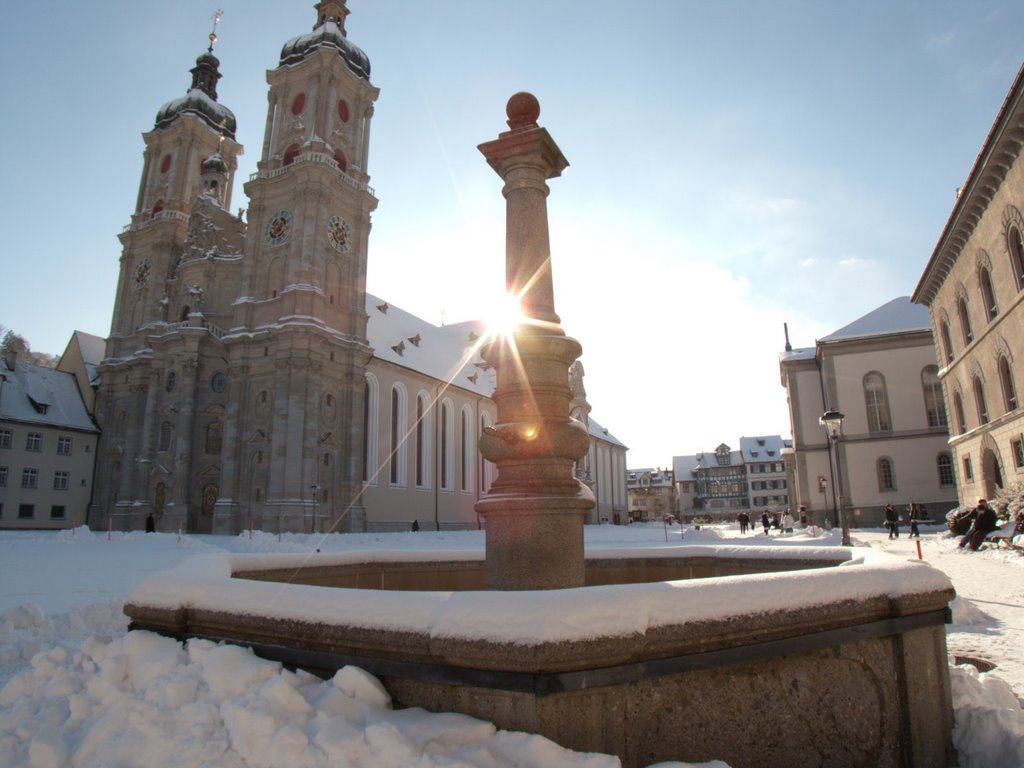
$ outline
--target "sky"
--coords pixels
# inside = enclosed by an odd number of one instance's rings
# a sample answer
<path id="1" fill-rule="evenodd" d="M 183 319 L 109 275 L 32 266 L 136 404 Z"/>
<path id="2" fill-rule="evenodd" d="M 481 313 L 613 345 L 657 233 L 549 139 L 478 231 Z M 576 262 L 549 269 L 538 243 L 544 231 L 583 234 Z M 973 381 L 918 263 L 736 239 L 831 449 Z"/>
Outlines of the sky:
<path id="1" fill-rule="evenodd" d="M 693 0 L 522 0 L 514 4 L 483 0 L 349 0 L 348 38 L 368 54 L 380 96 L 374 113 L 368 171 L 379 201 L 369 245 L 368 290 L 435 324 L 481 317 L 504 274 L 504 207 L 500 182 L 475 147 L 506 129 L 504 103 L 517 90 L 534 92 L 541 104 L 540 119 L 571 163 L 548 196 L 556 306 L 566 332 L 581 341 L 591 415 L 629 448 L 629 467 L 670 466 L 672 456 L 738 444 L 739 436 L 791 433 L 778 368 L 785 322 L 794 346 L 807 346 L 893 298 L 912 293 L 1021 61 L 1024 5 L 1017 0 L 911 3 L 876 0 L 848 5 L 800 0 L 700 2 Z M 0 145 L 6 148 L 0 324 L 24 336 L 35 351 L 60 354 L 75 329 L 107 336 L 121 253 L 116 236 L 131 219 L 142 169 L 142 139 L 163 104 L 186 93 L 194 60 L 205 49 L 215 4 L 109 0 L 86 10 L 81 3 L 56 0 L 43 12 L 30 2 L 11 5 L 0 33 Z M 246 206 L 242 185 L 259 160 L 266 115 L 266 70 L 276 67 L 282 43 L 313 28 L 315 12 L 309 0 L 220 0 L 218 100 L 235 113 L 242 156 L 231 209 Z"/>
<path id="2" fill-rule="evenodd" d="M 143 765 L 154 768 L 188 765 L 256 766 L 484 766 L 541 765 L 562 768 L 614 768 L 617 758 L 567 751 L 541 736 L 498 730 L 491 724 L 454 713 L 435 713 L 395 706 L 379 680 L 350 665 L 325 682 L 257 658 L 239 647 L 192 639 L 187 645 L 145 631 L 126 632 L 125 599 L 147 604 L 157 592 L 173 601 L 204 583 L 197 599 L 238 610 L 246 593 L 260 594 L 260 609 L 272 605 L 259 582 L 209 586 L 202 581 L 224 557 L 281 553 L 288 559 L 374 553 L 421 558 L 462 557 L 484 549 L 483 531 L 366 534 L 215 536 L 93 532 L 83 527 L 73 531 L 2 531 L 0 539 L 0 765 Z M 473 594 L 417 592 L 415 609 L 389 612 L 375 599 L 373 619 L 385 625 L 433 618 L 432 635 L 453 629 L 515 638 L 526 628 L 537 634 L 611 633 L 627 625 L 637 637 L 668 616 L 722 615 L 834 601 L 836 592 L 862 594 L 951 583 L 957 592 L 946 633 L 954 722 L 952 738 L 961 768 L 1009 768 L 1024 765 L 1024 674 L 1020 555 L 1000 547 L 964 554 L 944 526 L 924 526 L 921 540 L 887 539 L 884 530 L 854 529 L 855 550 L 842 550 L 861 564 L 841 568 L 840 581 L 819 570 L 789 573 L 789 588 L 780 591 L 777 580 L 753 575 L 721 579 L 550 591 L 513 621 L 500 621 L 493 604 L 464 611 Z M 733 555 L 754 551 L 760 558 L 793 557 L 794 547 L 820 553 L 839 544 L 839 530 L 741 536 L 736 524 L 688 528 L 680 548 L 677 528 L 670 538 L 660 525 L 586 526 L 586 549 L 605 555 L 641 550 L 654 555 L 725 548 Z M 286 612 L 320 620 L 326 604 L 359 602 L 358 590 L 331 590 L 310 600 L 317 588 L 291 584 Z M 725 763 L 658 762 L 656 768 L 728 768 Z M 712 589 L 730 593 L 730 600 L 708 601 L 697 596 Z M 505 592 L 500 602 L 537 601 L 529 595 Z M 991 672 L 979 675 L 964 659 L 995 665 Z M 625 592 L 631 607 L 607 610 Z M 408 595 L 390 592 L 388 602 L 408 600 Z M 747 740 L 764 739 L 757 729 L 748 729 Z M 835 589 L 820 589 L 822 577 Z M 562 600 L 573 603 L 569 618 Z"/>

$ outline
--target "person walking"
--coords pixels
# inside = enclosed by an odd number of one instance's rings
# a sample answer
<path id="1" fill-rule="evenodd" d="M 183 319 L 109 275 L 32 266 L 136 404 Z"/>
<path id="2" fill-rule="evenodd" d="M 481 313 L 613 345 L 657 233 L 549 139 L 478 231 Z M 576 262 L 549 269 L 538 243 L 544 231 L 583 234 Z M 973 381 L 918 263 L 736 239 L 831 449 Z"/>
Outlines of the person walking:
<path id="1" fill-rule="evenodd" d="M 908 538 L 920 538 L 920 534 L 918 526 L 918 522 L 921 518 L 920 507 L 916 502 L 912 502 L 909 507 L 910 533 Z"/>
<path id="2" fill-rule="evenodd" d="M 987 499 L 981 498 L 975 510 L 975 516 L 971 527 L 958 544 L 960 549 L 967 547 L 972 551 L 977 551 L 987 535 L 998 527 L 996 513 L 994 509 L 988 505 Z"/>
<path id="3" fill-rule="evenodd" d="M 768 514 L 768 510 L 764 510 L 761 517 L 761 521 L 763 526 L 765 535 L 769 537 L 769 530 L 771 525 L 771 521 Z"/>
<path id="4" fill-rule="evenodd" d="M 737 520 L 738 520 L 740 526 L 741 534 L 746 534 L 748 528 L 750 524 L 750 520 L 749 515 L 745 512 L 741 512 L 738 516 Z"/>
<path id="5" fill-rule="evenodd" d="M 899 518 L 891 503 L 887 503 L 884 510 L 885 518 L 885 524 L 889 531 L 888 539 L 899 538 L 899 531 L 898 524 Z"/>

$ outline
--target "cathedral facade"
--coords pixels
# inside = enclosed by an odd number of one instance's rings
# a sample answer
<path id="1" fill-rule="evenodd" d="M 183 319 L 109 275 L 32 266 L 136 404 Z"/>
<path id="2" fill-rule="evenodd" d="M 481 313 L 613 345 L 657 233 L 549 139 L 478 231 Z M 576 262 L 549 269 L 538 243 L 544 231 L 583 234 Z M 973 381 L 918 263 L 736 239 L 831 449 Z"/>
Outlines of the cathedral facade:
<path id="1" fill-rule="evenodd" d="M 250 202 L 244 217 L 228 211 L 241 147 L 235 140 L 235 116 L 216 100 L 219 63 L 211 47 L 197 59 L 187 94 L 160 107 L 153 130 L 144 134 L 145 156 L 135 213 L 123 233 L 119 280 L 95 412 L 102 429 L 90 525 L 141 530 L 150 516 L 157 529 L 234 534 L 248 527 L 274 531 L 351 531 L 401 529 L 416 521 L 424 528 L 477 527 L 473 503 L 486 491 L 494 470 L 476 451 L 477 435 L 494 420 L 493 375 L 478 355 L 483 329 L 474 324 L 434 327 L 365 292 L 370 215 L 378 204 L 367 173 L 369 129 L 377 96 L 366 55 L 347 39 L 344 0 L 317 2 L 314 30 L 285 42 L 277 68 L 268 72 L 268 111 L 261 158 L 244 190 Z M 595 522 L 625 504 L 625 446 L 591 422 L 592 450 L 580 467 L 588 483 L 601 485 L 606 504 L 594 512 Z"/>

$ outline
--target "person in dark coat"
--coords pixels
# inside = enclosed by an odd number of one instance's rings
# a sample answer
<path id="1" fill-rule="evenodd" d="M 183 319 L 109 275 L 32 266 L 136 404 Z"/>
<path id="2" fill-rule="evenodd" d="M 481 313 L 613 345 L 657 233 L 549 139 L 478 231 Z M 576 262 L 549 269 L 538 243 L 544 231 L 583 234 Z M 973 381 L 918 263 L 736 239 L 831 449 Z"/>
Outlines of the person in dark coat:
<path id="1" fill-rule="evenodd" d="M 910 505 L 909 509 L 910 531 L 909 538 L 915 537 L 920 538 L 920 533 L 918 527 L 918 522 L 922 517 L 919 505 L 913 501 Z"/>
<path id="2" fill-rule="evenodd" d="M 899 530 L 898 526 L 899 518 L 891 503 L 885 505 L 885 524 L 889 531 L 889 539 L 899 538 Z"/>
<path id="3" fill-rule="evenodd" d="M 145 531 L 148 533 L 155 532 L 155 521 L 152 513 L 149 513 L 145 520 Z"/>
<path id="4" fill-rule="evenodd" d="M 768 536 L 771 523 L 767 510 L 764 510 L 762 515 L 761 520 L 764 530 L 765 535 Z"/>
<path id="5" fill-rule="evenodd" d="M 415 532 L 420 530 L 420 526 L 418 522 L 418 519 L 414 519 L 411 528 L 412 531 Z"/>
<path id="6" fill-rule="evenodd" d="M 738 520 L 740 526 L 741 534 L 745 534 L 750 523 L 750 519 L 746 512 L 741 512 L 738 516 L 737 520 Z"/>
<path id="7" fill-rule="evenodd" d="M 967 547 L 972 551 L 977 551 L 987 535 L 998 527 L 996 513 L 994 509 L 988 505 L 986 500 L 982 498 L 978 503 L 974 520 L 971 527 L 958 544 L 961 549 Z"/>

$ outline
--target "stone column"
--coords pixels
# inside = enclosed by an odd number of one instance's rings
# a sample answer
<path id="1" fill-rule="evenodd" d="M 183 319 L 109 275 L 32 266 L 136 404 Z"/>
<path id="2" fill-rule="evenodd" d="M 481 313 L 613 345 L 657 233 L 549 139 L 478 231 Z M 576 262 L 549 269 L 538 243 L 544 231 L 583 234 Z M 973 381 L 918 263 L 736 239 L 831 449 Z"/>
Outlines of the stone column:
<path id="1" fill-rule="evenodd" d="M 510 337 L 495 338 L 481 353 L 496 368 L 497 384 L 494 396 L 498 422 L 481 436 L 480 449 L 484 456 L 498 466 L 498 478 L 474 508 L 485 520 L 485 578 L 488 589 L 543 589 L 575 587 L 584 585 L 583 521 L 594 504 L 593 494 L 574 477 L 573 465 L 590 447 L 586 429 L 568 415 L 572 396 L 567 369 L 582 354 L 579 343 L 566 336 L 555 313 L 546 205 L 547 179 L 556 177 L 569 165 L 548 132 L 536 124 L 540 106 L 534 96 L 522 92 L 511 97 L 506 108 L 510 130 L 478 148 L 505 183 L 506 213 L 506 290 L 519 297 L 524 319 Z"/>

